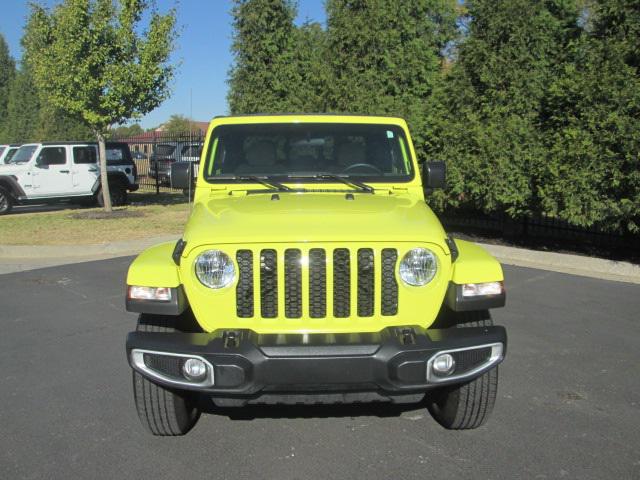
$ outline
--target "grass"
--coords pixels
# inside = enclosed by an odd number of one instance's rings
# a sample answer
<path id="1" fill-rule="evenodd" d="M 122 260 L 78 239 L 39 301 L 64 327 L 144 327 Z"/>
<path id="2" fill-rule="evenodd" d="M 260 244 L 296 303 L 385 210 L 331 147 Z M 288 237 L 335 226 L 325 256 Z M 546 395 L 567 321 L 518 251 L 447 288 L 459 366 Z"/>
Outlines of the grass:
<path id="1" fill-rule="evenodd" d="M 114 241 L 136 239 L 157 236 L 165 234 L 178 234 L 182 232 L 189 214 L 189 204 L 181 194 L 165 194 L 135 193 L 129 195 L 130 205 L 114 208 L 114 215 L 106 216 L 101 208 L 84 208 L 71 205 L 64 205 L 53 212 L 45 209 L 30 208 L 23 211 L 18 208 L 8 215 L 0 217 L 0 244 L 23 245 L 59 245 L 96 244 Z"/>

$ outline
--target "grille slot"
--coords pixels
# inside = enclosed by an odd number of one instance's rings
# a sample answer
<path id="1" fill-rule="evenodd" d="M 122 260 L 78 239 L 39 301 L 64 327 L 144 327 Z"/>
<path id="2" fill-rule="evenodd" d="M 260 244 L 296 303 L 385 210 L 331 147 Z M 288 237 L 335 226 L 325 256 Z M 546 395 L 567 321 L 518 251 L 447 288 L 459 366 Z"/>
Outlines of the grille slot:
<path id="1" fill-rule="evenodd" d="M 368 248 L 358 249 L 358 283 L 357 304 L 358 316 L 363 317 L 369 317 L 373 315 L 375 298 L 374 291 L 374 276 L 375 274 L 373 250 Z"/>
<path id="2" fill-rule="evenodd" d="M 271 249 L 265 249 L 261 251 L 260 264 L 260 287 L 261 309 L 261 316 L 265 318 L 273 318 L 277 317 L 278 311 L 278 306 L 277 297 L 278 293 L 277 276 L 277 254 L 275 250 Z"/>
<path id="3" fill-rule="evenodd" d="M 315 248 L 309 251 L 309 313 L 311 318 L 322 318 L 326 316 L 326 254 L 324 249 Z"/>
<path id="4" fill-rule="evenodd" d="M 253 281 L 253 255 L 251 250 L 239 250 L 236 254 L 236 258 L 239 268 L 239 278 L 236 290 L 236 302 L 237 316 L 241 318 L 249 318 L 254 316 L 254 302 L 253 298 L 254 294 Z"/>
<path id="5" fill-rule="evenodd" d="M 350 251 L 344 248 L 334 249 L 333 256 L 333 311 L 334 317 L 340 318 L 344 318 L 350 315 L 350 261 Z"/>
<path id="6" fill-rule="evenodd" d="M 298 249 L 287 249 L 284 254 L 285 264 L 285 316 L 288 318 L 300 318 L 302 315 L 302 286 L 301 263 L 301 251 Z"/>
<path id="7" fill-rule="evenodd" d="M 398 311 L 398 284 L 396 278 L 395 271 L 398 255 L 395 249 L 386 248 L 382 250 L 382 261 L 381 302 L 382 300 L 381 309 L 382 315 L 387 316 L 397 315 Z"/>

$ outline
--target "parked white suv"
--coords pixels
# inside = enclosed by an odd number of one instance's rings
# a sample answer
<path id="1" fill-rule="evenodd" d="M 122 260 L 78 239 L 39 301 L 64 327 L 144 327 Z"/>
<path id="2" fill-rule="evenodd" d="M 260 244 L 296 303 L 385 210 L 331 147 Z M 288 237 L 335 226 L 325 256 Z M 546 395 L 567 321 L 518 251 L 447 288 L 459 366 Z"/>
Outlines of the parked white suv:
<path id="1" fill-rule="evenodd" d="M 102 206 L 103 202 L 100 180 L 97 143 L 66 142 L 35 143 L 22 145 L 15 153 L 8 163 L 0 166 L 0 215 L 8 213 L 15 204 L 42 203 L 65 201 L 77 201 L 81 203 L 96 202 Z M 127 143 L 107 142 L 107 167 L 111 197 L 114 205 L 124 205 L 127 201 L 127 192 L 138 190 L 137 171 Z"/>

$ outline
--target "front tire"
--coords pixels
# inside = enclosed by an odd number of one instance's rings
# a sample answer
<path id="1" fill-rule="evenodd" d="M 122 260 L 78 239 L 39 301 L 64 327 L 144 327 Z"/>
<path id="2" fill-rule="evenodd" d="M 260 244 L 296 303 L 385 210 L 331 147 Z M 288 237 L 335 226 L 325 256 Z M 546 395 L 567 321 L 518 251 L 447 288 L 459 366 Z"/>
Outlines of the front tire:
<path id="1" fill-rule="evenodd" d="M 0 215 L 9 214 L 13 207 L 13 199 L 11 195 L 4 189 L 0 187 Z"/>
<path id="2" fill-rule="evenodd" d="M 486 422 L 492 411 L 496 400 L 498 384 L 498 366 L 471 381 L 460 385 L 447 386 L 432 392 L 428 399 L 428 408 L 433 418 L 445 428 L 454 430 L 471 429 L 478 428 Z M 493 322 L 488 311 L 477 311 L 456 313 L 456 328 L 491 326 Z"/>
<path id="3" fill-rule="evenodd" d="M 198 399 L 197 395 L 188 392 L 172 390 L 156 384 L 134 370 L 133 375 L 133 384 L 134 398 L 138 415 L 143 426 L 152 434 L 156 436 L 177 436 L 186 434 L 194 427 L 200 416 L 201 412 L 197 405 Z M 140 314 L 136 331 L 151 332 L 173 332 L 183 330 L 176 327 L 180 317 Z"/>

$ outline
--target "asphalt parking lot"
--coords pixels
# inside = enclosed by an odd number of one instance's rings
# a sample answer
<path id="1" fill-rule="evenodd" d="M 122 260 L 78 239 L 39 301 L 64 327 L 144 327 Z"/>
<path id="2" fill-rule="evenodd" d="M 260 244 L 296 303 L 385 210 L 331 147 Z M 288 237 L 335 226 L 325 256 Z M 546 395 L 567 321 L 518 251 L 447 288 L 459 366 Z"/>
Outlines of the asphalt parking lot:
<path id="1" fill-rule="evenodd" d="M 153 478 L 304 479 L 521 478 L 640 479 L 640 288 L 636 285 L 597 280 L 523 268 L 506 267 L 508 307 L 494 312 L 495 322 L 508 326 L 509 352 L 500 370 L 500 389 L 496 408 L 487 425 L 475 431 L 448 432 L 433 421 L 422 405 L 400 407 L 376 406 L 258 408 L 219 411 L 203 417 L 190 435 L 180 438 L 153 438 L 142 429 L 134 409 L 130 373 L 124 354 L 125 335 L 134 325 L 136 317 L 123 311 L 124 278 L 130 257 L 0 275 L 0 479 L 39 478 Z"/>

